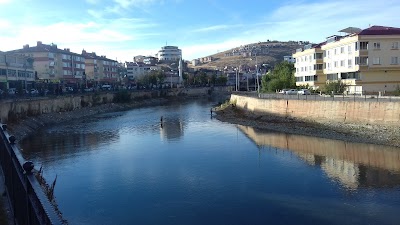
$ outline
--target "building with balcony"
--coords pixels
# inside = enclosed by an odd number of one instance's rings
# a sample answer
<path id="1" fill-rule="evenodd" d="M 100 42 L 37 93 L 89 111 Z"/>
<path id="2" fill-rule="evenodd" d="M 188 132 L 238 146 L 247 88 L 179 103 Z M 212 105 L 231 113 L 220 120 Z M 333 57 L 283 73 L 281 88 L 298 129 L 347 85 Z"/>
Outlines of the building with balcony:
<path id="1" fill-rule="evenodd" d="M 326 77 L 323 73 L 323 52 L 320 47 L 325 43 L 321 43 L 319 44 L 310 44 L 306 45 L 302 48 L 297 49 L 295 54 L 293 54 L 293 58 L 295 62 L 295 70 L 296 86 L 308 86 L 313 89 L 317 89 L 325 85 Z"/>
<path id="2" fill-rule="evenodd" d="M 22 49 L 14 50 L 9 52 L 24 54 L 23 55 L 33 58 L 33 67 L 37 74 L 38 82 L 54 83 L 71 84 L 78 84 L 83 82 L 85 73 L 85 59 L 82 55 L 75 53 L 71 52 L 68 48 L 63 49 L 59 49 L 56 44 L 49 44 L 51 45 L 44 44 L 40 41 L 38 41 L 36 46 L 31 47 L 28 45 L 24 45 Z"/>
<path id="3" fill-rule="evenodd" d="M 10 88 L 14 88 L 18 89 L 19 88 L 28 90 L 32 87 L 35 80 L 35 75 L 33 67 L 33 58 L 26 56 L 22 54 L 12 53 L 0 52 L 0 89 L 4 91 Z"/>
<path id="4" fill-rule="evenodd" d="M 118 61 L 110 59 L 105 56 L 99 56 L 94 52 L 90 53 L 83 50 L 81 55 L 85 57 L 86 68 L 85 66 L 86 81 L 88 86 L 103 84 L 113 84 L 117 82 L 119 77 L 118 70 Z"/>
<path id="5" fill-rule="evenodd" d="M 177 61 L 182 58 L 182 50 L 175 46 L 165 46 L 161 48 L 157 54 L 157 55 L 159 62 L 173 62 Z"/>
<path id="6" fill-rule="evenodd" d="M 320 48 L 323 52 L 323 72 L 326 82 L 339 81 L 347 85 L 347 89 L 348 93 L 359 93 L 366 92 L 370 93 L 385 92 L 389 92 L 397 90 L 400 85 L 400 66 L 399 62 L 400 52 L 399 48 L 400 36 L 400 28 L 377 26 L 372 26 L 363 30 L 355 28 L 347 28 L 340 31 L 347 34 L 342 36 L 336 35 L 328 37 L 326 41 Z M 305 65 L 298 62 L 298 57 L 303 56 L 297 52 L 293 55 L 296 59 L 296 77 L 299 77 L 298 71 L 305 72 Z M 317 76 L 318 81 L 321 85 L 325 80 L 319 80 L 321 76 Z M 303 83 L 299 81 L 296 85 L 302 85 Z M 309 64 L 307 70 L 309 73 Z"/>

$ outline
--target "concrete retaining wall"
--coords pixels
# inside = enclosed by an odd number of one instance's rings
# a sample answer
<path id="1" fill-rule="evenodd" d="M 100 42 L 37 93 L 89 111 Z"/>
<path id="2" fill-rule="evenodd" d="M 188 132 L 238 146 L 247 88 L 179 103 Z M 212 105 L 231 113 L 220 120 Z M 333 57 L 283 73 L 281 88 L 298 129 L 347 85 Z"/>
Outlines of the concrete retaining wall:
<path id="1" fill-rule="evenodd" d="M 281 116 L 318 121 L 331 121 L 351 123 L 375 124 L 392 125 L 400 125 L 400 102 L 365 102 L 343 101 L 325 101 L 303 100 L 266 99 L 261 99 L 231 94 L 231 101 L 236 101 L 236 106 L 255 113 L 269 113 Z"/>
<path id="2" fill-rule="evenodd" d="M 68 95 L 53 97 L 25 99 L 11 99 L 0 101 L 0 118 L 3 123 L 7 123 L 7 121 L 14 120 L 28 116 L 33 116 L 47 113 L 69 111 L 89 106 L 103 104 L 112 102 L 115 94 L 113 93 L 88 93 L 81 95 Z M 226 87 L 211 88 L 208 87 L 204 88 L 182 89 L 176 89 L 145 91 L 130 92 L 132 99 L 138 98 L 139 99 L 166 96 L 205 96 L 214 93 L 226 93 Z"/>

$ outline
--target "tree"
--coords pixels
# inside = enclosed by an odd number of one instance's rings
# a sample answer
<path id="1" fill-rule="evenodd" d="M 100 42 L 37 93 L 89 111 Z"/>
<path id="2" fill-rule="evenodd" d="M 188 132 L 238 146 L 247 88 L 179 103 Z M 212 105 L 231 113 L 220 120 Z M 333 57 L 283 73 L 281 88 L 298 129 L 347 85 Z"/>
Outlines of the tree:
<path id="1" fill-rule="evenodd" d="M 262 91 L 264 92 L 271 91 L 275 91 L 279 89 L 290 88 L 295 88 L 296 84 L 294 74 L 295 69 L 293 64 L 285 61 L 283 61 L 275 65 L 275 67 L 272 72 L 271 72 L 267 74 L 262 77 Z"/>
<path id="2" fill-rule="evenodd" d="M 347 86 L 339 81 L 332 81 L 334 82 L 329 82 L 325 85 L 324 89 L 325 93 L 330 94 L 333 92 L 334 93 L 340 93 L 340 94 L 344 92 L 345 91 Z"/>

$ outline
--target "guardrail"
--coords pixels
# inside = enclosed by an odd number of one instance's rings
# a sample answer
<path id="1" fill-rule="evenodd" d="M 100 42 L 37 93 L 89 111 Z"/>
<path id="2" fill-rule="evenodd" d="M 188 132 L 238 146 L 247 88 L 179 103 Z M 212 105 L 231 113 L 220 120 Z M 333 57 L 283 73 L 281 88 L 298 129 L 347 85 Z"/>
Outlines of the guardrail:
<path id="1" fill-rule="evenodd" d="M 400 96 L 384 96 L 377 94 L 378 95 L 355 94 L 348 95 L 344 94 L 337 94 L 331 95 L 321 94 L 301 95 L 295 94 L 297 95 L 291 95 L 276 93 L 268 93 L 246 92 L 232 92 L 235 94 L 239 95 L 252 97 L 264 99 L 275 99 L 298 100 L 322 101 L 354 101 L 377 102 L 400 102 Z"/>
<path id="2" fill-rule="evenodd" d="M 20 152 L 15 143 L 16 138 L 8 133 L 6 124 L 0 123 L 0 162 L 4 175 L 4 182 L 6 190 L 11 207 L 11 211 L 15 224 L 24 225 L 55 225 L 62 224 L 61 218 L 46 196 L 40 184 L 35 176 L 32 172 L 33 168 L 33 164 L 30 162 L 25 162 L 23 165 L 24 160 Z"/>

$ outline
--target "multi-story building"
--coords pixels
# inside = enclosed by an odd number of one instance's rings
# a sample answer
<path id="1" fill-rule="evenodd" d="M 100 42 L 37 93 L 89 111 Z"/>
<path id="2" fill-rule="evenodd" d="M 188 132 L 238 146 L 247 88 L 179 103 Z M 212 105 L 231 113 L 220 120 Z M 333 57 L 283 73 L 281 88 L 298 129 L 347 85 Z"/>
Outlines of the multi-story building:
<path id="1" fill-rule="evenodd" d="M 296 82 L 296 86 L 308 86 L 314 89 L 318 89 L 319 87 L 324 85 L 326 81 L 326 77 L 323 73 L 323 50 L 322 52 L 321 47 L 322 43 L 318 44 L 310 44 L 306 45 L 302 48 L 297 49 L 295 54 L 292 55 L 295 60 L 295 67 L 296 69 L 295 74 Z"/>
<path id="2" fill-rule="evenodd" d="M 10 51 L 16 53 L 20 53 L 33 58 L 33 67 L 37 74 L 38 81 L 42 81 L 46 82 L 67 84 L 79 84 L 83 83 L 85 72 L 85 59 L 82 55 L 75 53 L 69 51 L 71 50 L 67 48 L 63 49 L 58 49 L 57 45 L 53 44 L 50 45 L 44 44 L 40 41 L 38 41 L 37 46 L 31 47 L 28 45 L 24 45 L 22 49 Z"/>
<path id="3" fill-rule="evenodd" d="M 118 61 L 110 59 L 105 56 L 98 56 L 95 52 L 89 53 L 84 50 L 83 49 L 82 54 L 85 58 L 85 63 L 86 65 L 85 70 L 87 82 L 89 86 L 103 84 L 113 84 L 118 81 Z"/>
<path id="4" fill-rule="evenodd" d="M 284 61 L 286 61 L 290 63 L 295 63 L 295 58 L 294 58 L 291 56 L 284 56 L 283 59 L 284 57 Z"/>
<path id="5" fill-rule="evenodd" d="M 326 43 L 320 46 L 323 53 L 323 73 L 326 78 L 327 82 L 335 81 L 339 81 L 347 85 L 347 89 L 348 93 L 379 92 L 393 91 L 399 88 L 400 82 L 400 66 L 399 62 L 400 52 L 399 48 L 400 36 L 400 28 L 377 26 L 373 26 L 363 30 L 355 29 L 348 29 L 342 30 L 348 34 L 344 36 L 334 36 L 328 37 Z M 305 66 L 297 63 L 297 52 L 294 56 L 296 59 L 296 71 Z"/>
<path id="6" fill-rule="evenodd" d="M 0 52 L 0 88 L 3 92 L 10 88 L 19 88 L 28 90 L 32 87 L 35 80 L 35 75 L 33 67 L 33 58 L 20 54 L 14 53 L 10 53 Z"/>
<path id="7" fill-rule="evenodd" d="M 156 65 L 158 60 L 157 59 L 156 57 L 148 56 L 147 56 L 143 58 L 143 63 L 147 65 L 155 66 Z"/>
<path id="8" fill-rule="evenodd" d="M 159 51 L 157 55 L 159 62 L 170 62 L 177 61 L 182 58 L 182 50 L 175 46 L 164 46 Z"/>
<path id="9" fill-rule="evenodd" d="M 143 63 L 130 62 L 126 62 L 127 76 L 129 80 L 133 80 L 138 77 L 144 75 L 150 71 L 151 70 L 151 66 Z"/>

